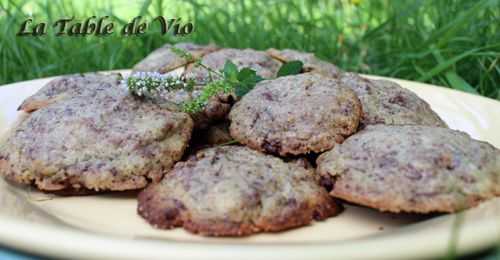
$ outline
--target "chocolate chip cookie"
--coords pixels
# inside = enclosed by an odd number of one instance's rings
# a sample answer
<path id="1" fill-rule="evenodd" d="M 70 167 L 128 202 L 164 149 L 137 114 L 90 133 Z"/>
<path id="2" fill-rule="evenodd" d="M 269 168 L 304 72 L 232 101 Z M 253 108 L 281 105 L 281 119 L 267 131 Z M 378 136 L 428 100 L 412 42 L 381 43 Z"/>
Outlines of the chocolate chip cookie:
<path id="1" fill-rule="evenodd" d="M 171 71 L 180 67 L 187 65 L 190 61 L 184 58 L 177 55 L 171 48 L 174 47 L 181 49 L 191 54 L 195 58 L 199 58 L 206 54 L 214 51 L 218 49 L 215 45 L 201 45 L 190 43 L 179 43 L 174 45 L 170 44 L 166 44 L 159 48 L 155 50 L 142 60 L 134 66 L 132 70 L 135 72 L 139 71 L 144 72 L 158 72 L 163 74 Z"/>
<path id="2" fill-rule="evenodd" d="M 500 195 L 500 151 L 488 143 L 475 140 L 465 133 L 451 129 L 426 126 L 407 126 L 373 125 L 350 137 L 340 145 L 335 146 L 332 150 L 321 155 L 317 160 L 319 174 L 332 176 L 334 183 L 331 195 L 355 203 L 375 208 L 382 211 L 427 213 L 432 212 L 453 212 L 473 207 L 482 201 Z"/>
<path id="3" fill-rule="evenodd" d="M 220 146 L 199 151 L 187 161 L 177 163 L 172 171 L 168 173 L 160 183 L 151 185 L 139 194 L 138 212 L 144 219 L 157 228 L 168 229 L 180 226 L 191 232 L 211 236 L 242 236 L 262 232 L 275 232 L 309 224 L 312 220 L 322 220 L 337 214 L 341 208 L 315 180 L 313 170 L 302 161 L 285 162 L 281 159 L 241 146 Z"/>
<path id="4" fill-rule="evenodd" d="M 341 75 L 341 84 L 355 91 L 361 102 L 363 109 L 364 115 L 361 121 L 361 126 L 376 124 L 413 125 L 425 125 L 442 127 L 446 127 L 446 123 L 433 111 L 428 103 L 409 90 L 403 88 L 394 82 L 385 80 L 370 80 L 353 73 L 345 73 Z"/>
<path id="5" fill-rule="evenodd" d="M 356 131 L 362 115 L 362 110 L 360 102 L 356 95 L 351 89 L 341 86 L 337 80 L 332 78 L 313 73 L 306 73 L 297 75 L 282 77 L 276 79 L 263 81 L 258 84 L 238 102 L 234 106 L 230 113 L 229 118 L 231 122 L 230 132 L 234 139 L 254 149 L 283 156 L 304 154 L 312 152 L 322 152 L 330 149 Z"/>
<path id="6" fill-rule="evenodd" d="M 159 181 L 165 172 L 169 170 L 182 155 L 190 138 L 193 125 L 191 118 L 185 113 L 172 112 L 150 102 L 138 99 L 119 86 L 121 76 L 115 74 L 111 75 L 93 74 L 66 77 L 53 80 L 21 105 L 20 109 L 29 112 L 26 118 L 11 130 L 0 145 L 0 174 L 14 182 L 24 184 L 32 184 L 44 191 L 79 190 L 126 190 L 142 188 L 146 186 L 149 180 Z"/>

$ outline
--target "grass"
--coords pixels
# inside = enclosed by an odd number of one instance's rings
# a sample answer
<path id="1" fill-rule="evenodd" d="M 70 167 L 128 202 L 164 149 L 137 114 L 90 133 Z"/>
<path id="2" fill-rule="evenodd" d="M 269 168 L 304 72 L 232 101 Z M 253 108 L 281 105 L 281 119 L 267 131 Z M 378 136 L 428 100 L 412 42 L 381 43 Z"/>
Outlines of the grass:
<path id="1" fill-rule="evenodd" d="M 266 49 L 270 47 L 281 48 L 292 48 L 314 52 L 320 57 L 335 63 L 346 70 L 401 78 L 431 83 L 500 99 L 500 0 L 400 0 L 396 1 L 384 0 L 320 0 L 300 1 L 287 0 L 253 1 L 238 0 L 222 1 L 192 0 L 182 1 L 127 1 L 123 0 L 97 1 L 84 0 L 80 1 L 48 0 L 42 1 L 3 0 L 0 5 L 0 84 L 54 75 L 102 70 L 129 68 L 154 49 L 166 42 L 180 41 L 211 42 L 227 47 Z M 157 27 L 153 27 L 143 36 L 122 37 L 117 33 L 104 37 L 55 37 L 51 31 L 43 37 L 16 37 L 15 33 L 28 14 L 32 15 L 35 21 L 52 23 L 58 18 L 72 16 L 82 19 L 92 15 L 109 15 L 119 28 L 138 14 L 150 21 L 154 16 L 178 17 L 195 23 L 195 32 L 188 37 L 161 36 Z"/>

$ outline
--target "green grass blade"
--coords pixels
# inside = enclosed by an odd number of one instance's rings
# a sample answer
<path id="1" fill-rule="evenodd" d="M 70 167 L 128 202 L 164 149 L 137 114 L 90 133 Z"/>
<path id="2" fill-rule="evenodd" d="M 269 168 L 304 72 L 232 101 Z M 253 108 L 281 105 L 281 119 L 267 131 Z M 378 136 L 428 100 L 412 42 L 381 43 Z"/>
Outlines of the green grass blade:
<path id="1" fill-rule="evenodd" d="M 450 72 L 445 73 L 446 78 L 451 87 L 455 89 L 475 94 L 478 94 L 477 90 L 474 88 L 461 77 L 454 72 L 450 71 Z"/>
<path id="2" fill-rule="evenodd" d="M 477 48 L 468 51 L 464 53 L 460 54 L 441 63 L 440 63 L 436 66 L 417 79 L 419 81 L 426 81 L 440 73 L 446 70 L 451 66 L 455 64 L 459 61 L 467 57 L 475 52 L 479 50 L 479 48 Z"/>

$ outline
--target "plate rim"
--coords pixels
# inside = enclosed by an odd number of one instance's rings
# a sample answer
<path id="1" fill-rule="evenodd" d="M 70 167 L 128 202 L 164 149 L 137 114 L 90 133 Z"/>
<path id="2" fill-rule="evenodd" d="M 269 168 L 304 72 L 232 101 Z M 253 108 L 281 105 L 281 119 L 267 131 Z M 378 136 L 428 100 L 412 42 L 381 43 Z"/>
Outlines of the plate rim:
<path id="1" fill-rule="evenodd" d="M 205 259 L 233 259 L 236 251 L 241 259 L 273 259 L 278 256 L 287 259 L 373 259 L 382 256 L 386 259 L 409 258 L 426 258 L 444 256 L 448 249 L 448 242 L 436 241 L 432 238 L 422 241 L 422 235 L 405 235 L 405 240 L 389 234 L 379 235 L 375 238 L 370 236 L 342 241 L 318 242 L 299 244 L 295 243 L 266 245 L 266 244 L 207 243 L 199 242 L 158 240 L 152 239 L 134 238 L 94 233 L 65 226 L 59 227 L 18 220 L 0 215 L 0 243 L 25 252 L 51 257 L 95 259 L 164 259 L 170 257 L 177 259 L 199 259 L 201 253 Z M 469 231 L 466 237 L 460 236 L 461 240 L 456 249 L 457 255 L 478 251 L 495 245 L 499 236 L 485 230 L 491 230 L 491 223 L 479 222 L 479 225 L 474 228 L 476 232 Z M 485 232 L 491 236 L 484 236 Z"/>

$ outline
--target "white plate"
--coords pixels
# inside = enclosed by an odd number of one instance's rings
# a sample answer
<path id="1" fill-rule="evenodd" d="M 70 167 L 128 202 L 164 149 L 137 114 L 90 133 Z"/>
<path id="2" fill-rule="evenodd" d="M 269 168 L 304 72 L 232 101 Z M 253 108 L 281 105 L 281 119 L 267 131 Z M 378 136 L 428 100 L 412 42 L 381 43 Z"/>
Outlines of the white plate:
<path id="1" fill-rule="evenodd" d="M 500 199 L 491 200 L 460 215 L 421 216 L 388 214 L 365 208 L 350 206 L 339 216 L 301 228 L 275 234 L 262 234 L 241 238 L 209 238 L 192 235 L 180 229 L 166 231 L 153 229 L 136 214 L 136 200 L 134 194 L 112 194 L 77 197 L 60 197 L 41 193 L 29 188 L 11 186 L 0 180 L 0 243 L 32 253 L 64 258 L 75 258 L 210 259 L 323 259 L 417 258 L 445 256 L 454 246 L 459 254 L 491 247 L 500 241 Z M 474 137 L 500 147 L 500 102 L 439 87 L 413 82 L 391 79 L 410 89 L 429 102 L 433 108 L 452 128 L 466 131 Z M 0 87 L 0 134 L 13 124 L 18 116 L 16 109 L 24 99 L 35 92 L 51 79 L 39 79 Z M 453 230 L 457 231 L 457 241 L 451 239 Z M 458 229 L 452 228 L 457 221 L 461 222 Z"/>

